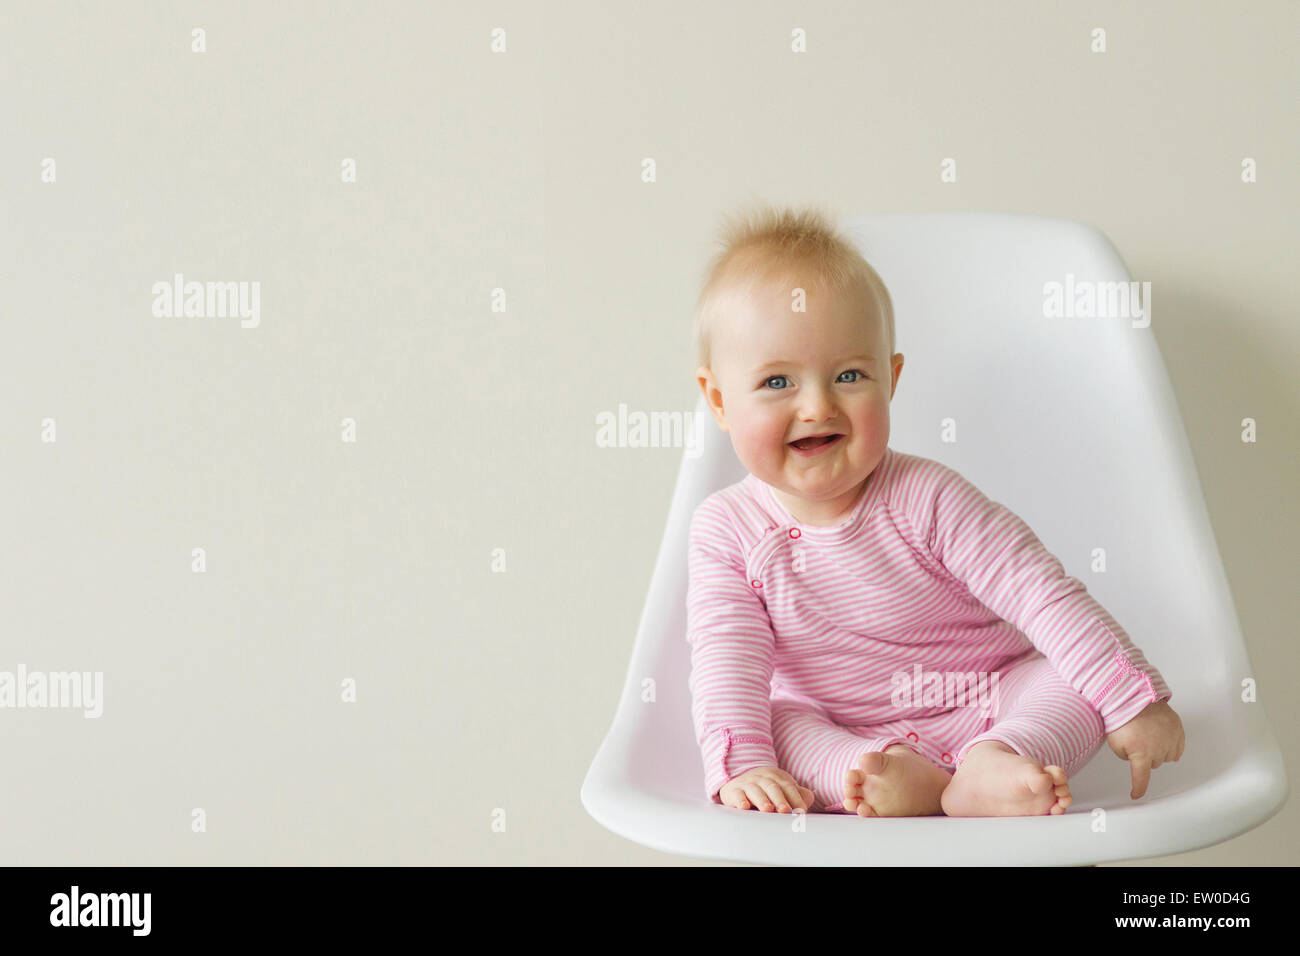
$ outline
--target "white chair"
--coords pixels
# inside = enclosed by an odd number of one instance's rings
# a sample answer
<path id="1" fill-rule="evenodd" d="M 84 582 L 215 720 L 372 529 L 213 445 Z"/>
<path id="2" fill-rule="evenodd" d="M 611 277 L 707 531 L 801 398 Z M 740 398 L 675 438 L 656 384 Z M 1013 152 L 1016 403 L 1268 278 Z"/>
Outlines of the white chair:
<path id="1" fill-rule="evenodd" d="M 691 724 L 685 611 L 688 527 L 694 509 L 708 494 L 745 476 L 728 438 L 697 401 L 698 453 L 685 452 L 616 717 L 581 787 L 582 804 L 597 821 L 620 836 L 668 853 L 764 864 L 809 865 L 1076 865 L 1180 853 L 1221 842 L 1257 826 L 1278 811 L 1289 791 L 1281 755 L 1260 703 L 1243 701 L 1243 681 L 1262 677 L 1250 665 L 1182 422 L 1151 328 L 1178 319 L 1160 311 L 1159 288 L 1147 300 L 1152 326 L 1124 317 L 1047 317 L 1045 283 L 1130 282 L 1125 264 L 1105 236 L 1079 222 L 1019 215 L 945 214 L 869 216 L 843 224 L 888 286 L 895 306 L 898 348 L 906 359 L 891 409 L 891 448 L 944 462 L 1020 515 L 1064 565 L 1111 612 L 1168 682 L 1188 737 L 1183 758 L 1154 770 L 1146 796 L 1130 801 L 1130 767 L 1105 746 L 1071 781 L 1074 804 L 1064 815 L 1026 818 L 865 818 L 844 814 L 791 815 L 739 810 L 709 803 L 703 793 L 703 766 Z M 955 421 L 957 441 L 941 441 L 941 422 Z M 1106 572 L 1090 571 L 1096 548 L 1105 549 Z M 646 679 L 653 679 L 653 700 L 642 700 Z"/>

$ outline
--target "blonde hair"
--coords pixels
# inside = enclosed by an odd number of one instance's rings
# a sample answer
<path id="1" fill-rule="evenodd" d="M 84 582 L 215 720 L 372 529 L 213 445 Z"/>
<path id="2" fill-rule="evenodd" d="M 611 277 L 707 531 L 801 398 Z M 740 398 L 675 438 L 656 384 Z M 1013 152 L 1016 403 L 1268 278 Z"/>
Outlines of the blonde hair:
<path id="1" fill-rule="evenodd" d="M 722 247 L 706 265 L 704 282 L 696 304 L 693 333 L 697 365 L 709 366 L 711 359 L 710 330 L 724 293 L 750 293 L 761 284 L 795 285 L 811 276 L 820 287 L 835 293 L 857 293 L 861 302 L 875 302 L 883 320 L 889 353 L 882 358 L 887 364 L 895 351 L 893 305 L 886 286 L 855 244 L 838 230 L 829 215 L 815 206 L 797 210 L 761 204 L 725 217 L 718 239 Z"/>

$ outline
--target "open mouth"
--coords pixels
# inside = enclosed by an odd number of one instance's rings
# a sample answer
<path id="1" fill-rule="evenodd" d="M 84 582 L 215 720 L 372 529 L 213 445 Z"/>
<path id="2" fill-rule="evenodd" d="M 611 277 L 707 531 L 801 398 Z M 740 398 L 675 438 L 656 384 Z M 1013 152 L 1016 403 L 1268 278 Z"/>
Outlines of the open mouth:
<path id="1" fill-rule="evenodd" d="M 829 434 L 831 435 L 815 436 L 808 437 L 789 443 L 792 447 L 804 451 L 810 450 L 832 444 L 843 438 L 842 434 Z"/>

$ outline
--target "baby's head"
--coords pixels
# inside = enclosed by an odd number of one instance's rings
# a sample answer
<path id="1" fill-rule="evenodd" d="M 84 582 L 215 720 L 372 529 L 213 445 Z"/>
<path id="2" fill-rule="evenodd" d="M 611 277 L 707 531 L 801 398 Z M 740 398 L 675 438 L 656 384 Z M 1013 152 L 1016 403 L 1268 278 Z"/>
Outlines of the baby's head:
<path id="1" fill-rule="evenodd" d="M 893 312 L 888 290 L 851 241 L 839 233 L 822 211 L 762 208 L 728 219 L 721 237 L 723 248 L 709 263 L 694 322 L 699 384 L 718 425 L 731 435 L 736 454 L 747 470 L 773 488 L 782 503 L 800 522 L 829 525 L 853 504 L 862 485 L 884 456 L 889 436 L 889 406 L 904 359 L 895 352 Z M 823 447 L 803 447 L 803 438 L 830 434 L 840 436 Z"/>

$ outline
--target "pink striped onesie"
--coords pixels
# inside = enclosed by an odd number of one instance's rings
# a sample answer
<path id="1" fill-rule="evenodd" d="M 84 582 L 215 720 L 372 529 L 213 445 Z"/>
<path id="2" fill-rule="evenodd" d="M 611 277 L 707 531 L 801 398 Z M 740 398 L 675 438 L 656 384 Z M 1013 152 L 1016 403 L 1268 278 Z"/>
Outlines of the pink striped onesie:
<path id="1" fill-rule="evenodd" d="M 687 639 L 691 646 L 692 716 L 704 763 L 706 794 L 717 804 L 721 785 L 749 769 L 778 766 L 815 791 L 813 810 L 842 810 L 843 777 L 863 753 L 903 743 L 945 769 L 955 770 L 974 743 L 993 739 L 1070 775 L 1091 760 L 1107 734 L 1129 721 L 1151 702 L 1171 698 L 1169 687 L 1117 623 L 1015 514 L 940 462 L 887 449 L 846 521 L 833 528 L 800 524 L 778 501 L 768 485 L 752 475 L 707 497 L 695 510 L 690 529 Z"/>

